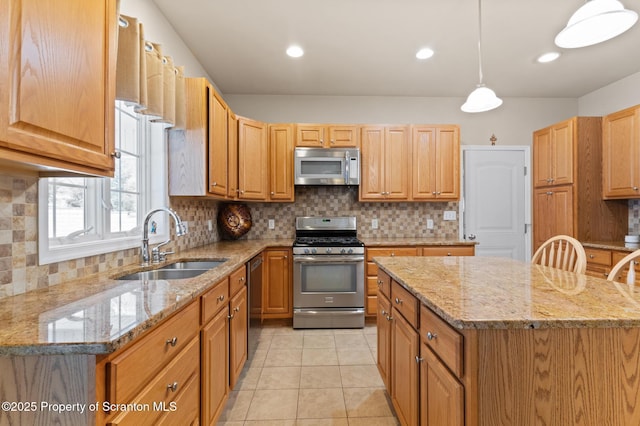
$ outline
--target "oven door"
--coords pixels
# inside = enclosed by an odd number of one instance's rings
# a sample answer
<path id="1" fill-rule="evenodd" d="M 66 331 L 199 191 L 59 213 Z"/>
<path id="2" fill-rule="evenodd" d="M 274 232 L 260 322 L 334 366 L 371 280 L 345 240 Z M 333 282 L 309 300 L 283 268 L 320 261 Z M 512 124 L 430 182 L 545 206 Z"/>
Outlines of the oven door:
<path id="1" fill-rule="evenodd" d="M 294 255 L 293 298 L 294 308 L 364 308 L 364 256 L 358 255 L 316 255 L 312 256 Z"/>

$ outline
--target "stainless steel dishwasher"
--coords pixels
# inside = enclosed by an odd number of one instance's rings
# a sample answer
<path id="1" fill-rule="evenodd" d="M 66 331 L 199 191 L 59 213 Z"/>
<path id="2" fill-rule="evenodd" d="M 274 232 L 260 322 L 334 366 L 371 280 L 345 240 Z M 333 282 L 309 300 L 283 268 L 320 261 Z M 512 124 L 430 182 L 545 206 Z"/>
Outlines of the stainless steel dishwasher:
<path id="1" fill-rule="evenodd" d="M 248 271 L 248 291 L 249 296 L 248 307 L 248 323 L 249 327 L 248 334 L 248 357 L 252 357 L 255 351 L 257 344 L 257 337 L 259 336 L 262 319 L 262 279 L 263 257 L 262 253 L 252 258 L 247 265 Z"/>

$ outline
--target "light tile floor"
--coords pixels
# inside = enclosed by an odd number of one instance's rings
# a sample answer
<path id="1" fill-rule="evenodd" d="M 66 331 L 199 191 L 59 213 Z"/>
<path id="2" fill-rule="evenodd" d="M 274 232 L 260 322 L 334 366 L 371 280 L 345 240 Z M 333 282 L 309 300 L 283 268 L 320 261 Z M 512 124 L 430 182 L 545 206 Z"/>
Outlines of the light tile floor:
<path id="1" fill-rule="evenodd" d="M 231 393 L 218 425 L 269 425 L 285 426 L 289 425 L 312 426 L 332 425 L 343 426 L 363 425 L 372 426 L 399 425 L 376 366 L 376 325 L 368 325 L 363 329 L 297 330 L 284 326 L 269 326 L 252 330 L 257 340 L 255 351 L 245 366 L 238 384 Z"/>

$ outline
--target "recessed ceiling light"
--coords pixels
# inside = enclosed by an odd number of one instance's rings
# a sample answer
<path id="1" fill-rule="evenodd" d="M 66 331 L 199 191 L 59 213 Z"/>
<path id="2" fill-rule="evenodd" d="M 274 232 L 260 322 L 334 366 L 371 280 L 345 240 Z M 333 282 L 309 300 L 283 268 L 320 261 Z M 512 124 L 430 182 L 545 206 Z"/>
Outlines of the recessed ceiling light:
<path id="1" fill-rule="evenodd" d="M 422 60 L 430 58 L 434 55 L 434 51 L 432 49 L 428 48 L 421 48 L 416 54 L 416 58 Z"/>
<path id="2" fill-rule="evenodd" d="M 304 55 L 304 51 L 301 47 L 294 45 L 289 47 L 286 51 L 287 55 L 291 57 L 296 58 L 300 57 Z"/>
<path id="3" fill-rule="evenodd" d="M 559 58 L 560 54 L 559 52 L 549 52 L 541 55 L 537 58 L 537 62 L 542 63 L 548 63 L 554 61 Z"/>

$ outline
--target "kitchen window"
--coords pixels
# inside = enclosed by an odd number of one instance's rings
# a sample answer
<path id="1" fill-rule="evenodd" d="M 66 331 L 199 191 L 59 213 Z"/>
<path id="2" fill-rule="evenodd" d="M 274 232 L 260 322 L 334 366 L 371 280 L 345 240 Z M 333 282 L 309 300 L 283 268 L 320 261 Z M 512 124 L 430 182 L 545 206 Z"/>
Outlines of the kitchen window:
<path id="1" fill-rule="evenodd" d="M 166 146 L 164 132 L 165 124 L 153 123 L 149 117 L 135 113 L 133 107 L 117 100 L 115 114 L 115 144 L 120 156 L 115 162 L 114 178 L 79 178 L 56 177 L 39 179 L 39 263 L 44 264 L 94 255 L 140 246 L 142 233 L 141 226 L 146 212 L 153 208 L 167 205 Z M 164 241 L 169 235 L 167 217 L 157 215 L 154 219 L 150 242 Z"/>

